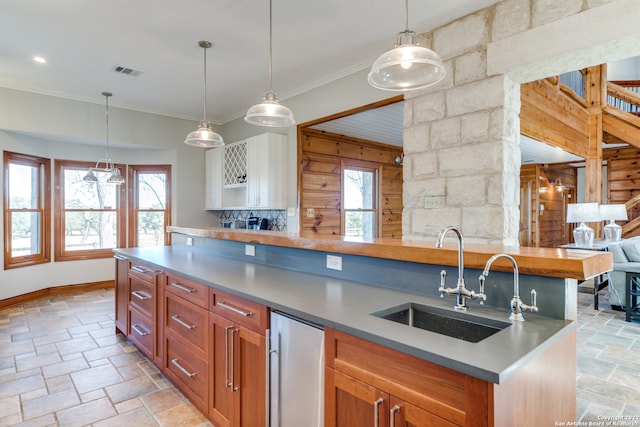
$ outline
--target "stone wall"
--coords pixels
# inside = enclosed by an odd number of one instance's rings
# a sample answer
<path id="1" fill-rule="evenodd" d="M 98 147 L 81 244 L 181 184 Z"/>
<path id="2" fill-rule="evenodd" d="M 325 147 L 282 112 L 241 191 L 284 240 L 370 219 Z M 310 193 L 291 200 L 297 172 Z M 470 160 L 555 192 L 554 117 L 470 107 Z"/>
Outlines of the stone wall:
<path id="1" fill-rule="evenodd" d="M 419 42 L 434 49 L 443 59 L 448 76 L 434 87 L 405 94 L 404 143 L 403 238 L 409 240 L 433 240 L 442 227 L 449 225 L 460 226 L 468 242 L 510 245 L 518 245 L 519 213 L 519 176 L 520 164 L 519 131 L 520 92 L 517 77 L 508 71 L 496 74 L 489 72 L 495 65 L 488 66 L 488 46 L 497 41 L 507 42 L 514 36 L 529 36 L 533 29 L 564 20 L 609 3 L 620 3 L 624 8 L 635 7 L 630 0 L 507 0 L 419 36 Z M 429 196 L 445 196 L 445 207 L 441 209 L 424 209 L 424 199 Z M 555 58 L 555 68 L 562 68 L 563 58 Z M 544 38 L 539 30 L 530 37 Z M 579 33 L 589 28 L 571 28 Z M 574 66 L 577 61 L 568 61 L 567 67 Z M 517 52 L 517 44 L 507 48 Z M 528 52 L 520 52 L 524 61 Z"/>

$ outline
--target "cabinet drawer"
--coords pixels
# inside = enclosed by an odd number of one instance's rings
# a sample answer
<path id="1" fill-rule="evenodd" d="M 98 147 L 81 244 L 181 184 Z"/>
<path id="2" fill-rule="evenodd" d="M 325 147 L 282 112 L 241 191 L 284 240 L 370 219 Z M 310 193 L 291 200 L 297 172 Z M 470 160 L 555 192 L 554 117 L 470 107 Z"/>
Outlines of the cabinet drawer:
<path id="1" fill-rule="evenodd" d="M 185 393 L 196 406 L 206 414 L 208 410 L 208 363 L 169 335 L 165 336 L 165 355 L 164 370 L 166 375 L 175 382 L 178 387 Z"/>
<path id="2" fill-rule="evenodd" d="M 144 315 L 152 319 L 155 311 L 155 287 L 151 285 L 147 282 L 134 275 L 128 275 L 129 287 L 129 295 L 128 293 L 129 304 L 139 310 Z"/>
<path id="3" fill-rule="evenodd" d="M 265 332 L 268 326 L 268 316 L 267 307 L 257 303 L 211 288 L 210 295 L 210 311 L 218 314 L 232 321 L 262 334 Z"/>
<path id="4" fill-rule="evenodd" d="M 165 333 L 168 332 L 192 344 L 198 351 L 202 357 L 205 357 L 208 347 L 208 311 L 178 297 L 168 292 L 165 295 L 165 314 L 164 318 L 165 326 Z"/>
<path id="5" fill-rule="evenodd" d="M 133 259 L 129 264 L 128 274 L 136 276 L 147 281 L 152 284 L 155 284 L 157 275 L 161 273 L 161 271 L 150 265 L 139 262 Z"/>
<path id="6" fill-rule="evenodd" d="M 164 289 L 185 299 L 203 308 L 208 309 L 208 293 L 210 288 L 206 285 L 174 274 L 167 273 L 165 276 L 165 282 Z"/>
<path id="7" fill-rule="evenodd" d="M 129 325 L 128 336 L 146 356 L 153 360 L 153 349 L 154 335 L 152 326 L 152 322 L 148 320 L 145 316 L 141 315 L 134 309 L 129 309 Z"/>

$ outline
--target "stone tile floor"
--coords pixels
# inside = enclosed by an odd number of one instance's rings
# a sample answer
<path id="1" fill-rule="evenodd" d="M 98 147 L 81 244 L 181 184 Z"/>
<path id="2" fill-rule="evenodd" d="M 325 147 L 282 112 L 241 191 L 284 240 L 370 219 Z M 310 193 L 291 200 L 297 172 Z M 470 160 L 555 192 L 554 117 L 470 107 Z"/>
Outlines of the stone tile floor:
<path id="1" fill-rule="evenodd" d="M 0 426 L 92 426 L 99 427 L 118 426 L 212 426 L 157 369 L 120 335 L 114 335 L 114 293 L 112 289 L 69 294 L 38 300 L 0 310 Z"/>
<path id="2" fill-rule="evenodd" d="M 114 335 L 114 295 L 112 289 L 62 295 L 0 310 L 0 426 L 92 426 L 99 427 L 128 425 L 137 426 L 211 426 L 204 416 L 196 409 L 129 343 L 120 336 Z M 606 290 L 600 293 L 600 311 L 593 310 L 593 296 L 578 293 L 578 324 L 577 421 L 602 421 L 602 417 L 640 416 L 640 322 L 624 322 L 624 313 L 611 311 Z"/>

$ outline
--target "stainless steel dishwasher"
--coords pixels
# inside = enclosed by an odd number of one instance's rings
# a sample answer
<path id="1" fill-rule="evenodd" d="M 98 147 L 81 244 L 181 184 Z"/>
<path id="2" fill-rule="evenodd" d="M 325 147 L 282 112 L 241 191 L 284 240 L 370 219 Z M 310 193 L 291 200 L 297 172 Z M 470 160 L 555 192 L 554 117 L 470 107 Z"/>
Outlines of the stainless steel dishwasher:
<path id="1" fill-rule="evenodd" d="M 271 312 L 271 318 L 269 371 L 270 375 L 270 427 L 322 427 L 324 423 L 324 332 L 320 327 L 279 312 Z"/>

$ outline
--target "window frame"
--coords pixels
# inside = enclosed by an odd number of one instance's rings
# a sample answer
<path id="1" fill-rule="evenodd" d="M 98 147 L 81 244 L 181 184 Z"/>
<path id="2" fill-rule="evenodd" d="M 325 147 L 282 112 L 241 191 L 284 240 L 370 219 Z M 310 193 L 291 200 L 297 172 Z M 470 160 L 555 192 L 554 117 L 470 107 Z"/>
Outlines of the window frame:
<path id="1" fill-rule="evenodd" d="M 46 263 L 51 261 L 51 174 L 51 159 L 7 151 L 3 151 L 4 191 L 4 270 Z M 12 257 L 12 234 L 11 230 L 12 224 L 11 218 L 14 210 L 10 208 L 10 191 L 9 164 L 19 164 L 38 168 L 38 207 L 34 209 L 18 209 L 14 211 L 25 212 L 40 212 L 40 233 L 38 237 L 41 253 Z"/>
<path id="2" fill-rule="evenodd" d="M 54 213 L 54 232 L 56 237 L 54 245 L 54 257 L 55 261 L 64 261 L 109 258 L 113 256 L 112 248 L 69 251 L 65 250 L 65 225 L 64 220 L 66 211 L 64 207 L 64 173 L 65 169 L 79 169 L 88 170 L 96 164 L 92 162 L 68 160 L 55 160 L 55 167 L 54 180 L 55 190 Z M 116 205 L 117 231 L 116 235 L 117 242 L 116 247 L 125 247 L 126 241 L 126 184 L 121 184 L 116 194 Z M 126 170 L 126 165 L 115 164 L 114 167 Z"/>
<path id="3" fill-rule="evenodd" d="M 341 162 L 340 176 L 341 196 L 341 235 L 346 236 L 346 220 L 347 212 L 372 212 L 374 215 L 374 227 L 373 238 L 380 237 L 381 229 L 381 211 L 380 207 L 381 187 L 382 165 L 378 163 L 363 161 L 359 160 L 343 159 Z M 374 194 L 371 201 L 373 205 L 371 209 L 346 209 L 344 200 L 345 196 L 345 181 L 344 174 L 345 170 L 354 170 L 373 173 L 373 178 Z"/>
<path id="4" fill-rule="evenodd" d="M 127 174 L 128 192 L 128 207 L 127 211 L 128 219 L 128 247 L 134 247 L 138 246 L 138 235 L 137 231 L 138 223 L 138 213 L 142 211 L 155 212 L 162 211 L 155 209 L 138 209 L 138 197 L 139 193 L 138 184 L 138 173 L 164 173 L 166 177 L 165 199 L 164 220 L 163 232 L 164 236 L 164 245 L 167 246 L 171 245 L 171 233 L 167 233 L 167 228 L 171 223 L 171 165 L 129 165 Z"/>

